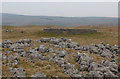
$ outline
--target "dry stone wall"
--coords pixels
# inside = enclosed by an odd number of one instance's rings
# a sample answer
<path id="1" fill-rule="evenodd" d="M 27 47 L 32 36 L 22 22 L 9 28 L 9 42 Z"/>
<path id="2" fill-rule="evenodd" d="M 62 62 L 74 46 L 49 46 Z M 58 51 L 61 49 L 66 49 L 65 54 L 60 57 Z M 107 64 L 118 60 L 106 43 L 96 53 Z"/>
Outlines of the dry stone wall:
<path id="1" fill-rule="evenodd" d="M 74 34 L 78 34 L 89 33 L 93 33 L 98 32 L 96 30 L 86 29 L 44 29 L 43 32 L 48 33 L 63 33 Z"/>

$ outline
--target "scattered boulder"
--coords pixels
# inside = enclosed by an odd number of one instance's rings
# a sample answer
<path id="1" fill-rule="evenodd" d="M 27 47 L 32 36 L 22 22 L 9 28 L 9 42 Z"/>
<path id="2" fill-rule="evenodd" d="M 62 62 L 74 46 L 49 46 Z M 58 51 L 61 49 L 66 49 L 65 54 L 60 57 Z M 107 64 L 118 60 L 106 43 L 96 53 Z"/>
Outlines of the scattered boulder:
<path id="1" fill-rule="evenodd" d="M 44 45 L 40 45 L 39 51 L 42 53 L 44 53 L 49 52 L 49 48 L 48 48 Z"/>
<path id="2" fill-rule="evenodd" d="M 31 60 L 36 59 L 41 59 L 42 57 L 42 55 L 36 52 L 35 53 L 31 53 L 29 56 L 29 57 Z"/>
<path id="3" fill-rule="evenodd" d="M 46 75 L 45 74 L 41 72 L 37 72 L 36 74 L 35 72 L 35 77 L 46 77 Z"/>
<path id="4" fill-rule="evenodd" d="M 64 58 L 67 54 L 68 53 L 64 50 L 62 51 L 57 51 L 55 52 L 59 55 L 56 56 L 63 57 Z"/>
<path id="5" fill-rule="evenodd" d="M 30 46 L 31 40 L 28 38 L 24 39 L 22 39 L 16 42 L 16 43 L 21 44 L 23 44 L 25 46 Z"/>
<path id="6" fill-rule="evenodd" d="M 88 73 L 88 77 L 95 77 L 99 78 L 100 77 L 104 77 L 103 73 L 99 71 L 91 71 Z"/>
<path id="7" fill-rule="evenodd" d="M 46 42 L 44 43 L 49 42 L 50 42 L 51 38 L 40 38 L 40 42 Z"/>
<path id="8" fill-rule="evenodd" d="M 108 44 L 101 43 L 99 44 L 92 44 L 84 46 L 80 46 L 77 42 L 74 42 L 70 39 L 62 38 L 58 39 L 54 38 L 40 38 L 40 42 L 39 40 L 33 42 L 38 42 L 41 44 L 40 47 L 37 47 L 37 44 L 35 45 L 31 44 L 32 41 L 31 40 L 27 38 L 28 39 L 22 39 L 14 43 L 10 40 L 6 40 L 2 43 L 2 47 L 5 48 L 9 49 L 8 50 L 2 53 L 2 60 L 8 63 L 4 64 L 9 67 L 10 66 L 17 67 L 15 66 L 19 64 L 19 58 L 23 57 L 27 57 L 28 58 L 27 60 L 32 62 L 34 63 L 35 61 L 33 60 L 39 60 L 37 61 L 43 62 L 44 60 L 51 61 L 58 65 L 60 67 L 64 69 L 64 73 L 68 74 L 69 76 L 73 78 L 76 77 L 97 77 L 101 78 L 106 77 L 119 77 L 120 75 L 120 66 L 116 64 L 117 60 L 110 59 L 116 57 L 118 52 L 120 51 L 118 46 L 117 45 L 113 46 L 111 46 Z M 68 52 L 67 50 L 70 50 L 72 49 L 75 50 L 79 50 L 86 51 L 91 53 L 100 55 L 101 57 L 105 57 L 111 60 L 103 60 L 98 64 L 97 62 L 93 62 L 93 58 L 88 55 L 90 54 L 86 53 L 80 53 L 78 52 L 77 54 L 73 52 L 71 53 L 66 53 Z M 14 75 L 14 77 L 26 77 L 26 73 L 24 72 L 23 68 L 19 67 L 17 68 L 9 68 L 9 69 Z M 78 65 L 79 65 L 79 69 L 76 68 L 76 66 L 68 61 L 67 61 L 66 57 L 68 57 L 70 58 L 69 54 L 71 54 L 75 56 L 75 60 Z M 41 72 L 38 72 L 31 76 L 32 77 L 46 77 L 46 75 L 45 74 Z M 40 43 L 47 43 L 54 47 L 52 48 L 50 48 Z M 24 47 L 28 47 L 30 46 L 32 45 L 32 48 L 29 49 L 29 51 L 25 51 Z M 53 54 L 50 53 L 50 55 L 43 54 L 43 53 L 47 53 L 49 52 L 53 52 Z M 47 65 L 46 68 L 48 68 L 53 65 Z M 82 72 L 80 71 L 85 71 L 89 73 L 87 74 Z M 14 53 L 12 56 L 11 52 L 15 52 Z M 57 50 L 55 49 L 56 47 L 57 49 Z M 65 50 L 63 49 L 68 49 L 66 50 Z"/>
<path id="9" fill-rule="evenodd" d="M 8 48 L 12 45 L 12 41 L 10 40 L 5 40 L 2 44 L 3 49 L 4 48 Z"/>
<path id="10" fill-rule="evenodd" d="M 92 63 L 93 62 L 93 58 L 92 58 L 86 53 L 78 53 L 76 56 L 76 63 L 77 61 L 80 65 L 80 70 L 88 70 L 88 68 L 91 62 Z"/>
<path id="11" fill-rule="evenodd" d="M 13 77 L 20 77 L 18 78 L 22 77 L 26 77 L 26 73 L 25 73 L 23 68 L 21 67 L 17 68 L 9 68 L 10 71 L 14 74 Z"/>
<path id="12" fill-rule="evenodd" d="M 89 51 L 91 53 L 98 54 L 103 57 L 110 58 L 114 58 L 116 56 L 116 52 L 117 54 L 119 50 L 120 52 L 120 49 L 117 48 L 119 47 L 115 45 L 114 47 L 113 45 L 113 47 L 108 44 L 101 43 L 99 44 L 95 44 L 97 45 L 93 44 L 85 46 L 81 46 L 80 45 L 79 50 L 85 51 Z"/>

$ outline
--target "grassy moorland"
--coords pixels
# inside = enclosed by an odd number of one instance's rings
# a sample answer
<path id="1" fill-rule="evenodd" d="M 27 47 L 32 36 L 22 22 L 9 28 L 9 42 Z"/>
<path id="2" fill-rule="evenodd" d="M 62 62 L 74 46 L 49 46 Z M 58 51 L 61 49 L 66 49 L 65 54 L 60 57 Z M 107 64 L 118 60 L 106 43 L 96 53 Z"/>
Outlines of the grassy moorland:
<path id="1" fill-rule="evenodd" d="M 103 41 L 105 43 L 110 43 L 108 44 L 113 45 L 118 44 L 118 27 L 116 26 L 104 26 L 96 27 L 98 26 L 94 27 L 96 26 L 91 27 L 93 26 L 88 26 L 72 27 L 67 27 L 51 26 L 43 26 L 31 25 L 29 26 L 22 26 L 18 27 L 10 26 L 3 26 L 2 29 L 2 40 L 3 40 L 7 39 L 15 41 L 21 39 L 25 38 L 29 38 L 34 40 L 34 39 L 38 40 L 42 37 L 54 37 L 58 38 L 63 37 L 70 38 L 74 41 L 78 42 L 81 45 L 87 45 L 93 43 L 99 43 Z M 69 29 L 73 28 L 71 29 L 95 29 L 99 32 L 96 33 L 86 34 L 64 34 L 48 33 L 44 33 L 41 31 L 45 28 L 62 28 L 66 29 L 65 28 Z M 5 32 L 5 30 L 15 30 L 12 32 Z M 20 31 L 24 31 L 24 33 L 20 33 Z"/>
<path id="2" fill-rule="evenodd" d="M 116 26 L 102 26 L 98 27 L 94 26 L 86 26 L 72 27 L 68 27 L 50 26 L 43 26 L 32 25 L 28 26 L 22 26 L 18 27 L 10 26 L 2 26 L 2 41 L 7 40 L 13 40 L 11 41 L 15 42 L 21 39 L 28 38 L 32 40 L 38 40 L 42 37 L 57 37 L 55 38 L 65 37 L 69 39 L 69 38 L 76 42 L 77 42 L 81 45 L 88 45 L 92 43 L 97 44 L 99 44 L 101 42 L 107 43 L 111 45 L 117 45 L 118 43 L 118 27 Z M 25 73 L 26 71 L 28 77 L 35 73 L 39 71 L 43 72 L 48 76 L 55 76 L 64 77 L 68 77 L 68 75 L 64 73 L 63 72 L 64 69 L 57 66 L 57 65 L 50 61 L 46 61 L 40 62 L 36 60 L 35 59 L 35 63 L 31 63 L 25 60 L 29 59 L 24 57 L 22 57 L 19 61 L 19 65 L 15 66 L 16 67 L 23 67 L 25 69 Z M 95 29 L 99 32 L 96 33 L 86 34 L 64 34 L 48 33 L 44 33 L 41 31 L 45 28 L 55 28 L 78 29 Z M 70 50 L 66 49 L 65 49 L 68 53 L 71 58 L 68 57 L 64 58 L 70 62 L 70 63 L 75 64 L 76 68 L 79 68 L 77 63 L 75 61 L 75 57 L 69 52 L 73 52 L 75 53 L 79 52 L 83 52 L 85 51 L 79 51 L 71 49 Z M 3 76 L 6 77 L 14 75 L 7 69 L 11 66 L 9 66 L 4 65 L 4 63 L 8 63 L 3 61 L 3 67 L 2 66 L 3 72 Z M 104 58 L 98 55 L 89 53 L 89 52 L 84 52 L 86 53 L 87 53 L 92 57 L 94 58 L 94 61 L 100 63 L 100 62 L 102 59 L 107 60 L 107 58 Z M 38 46 L 39 48 L 40 44 L 42 44 L 47 45 L 45 46 L 50 47 L 49 44 L 45 43 L 39 43 L 39 44 L 32 41 L 32 43 Z M 50 54 L 48 55 L 54 54 L 51 52 L 49 53 L 42 53 L 43 56 L 47 55 Z M 5 32 L 5 30 L 13 30 L 13 32 Z M 51 66 L 52 67 L 48 67 L 45 65 L 50 64 Z M 28 51 L 29 48 L 23 48 L 27 51 Z M 3 49 L 3 51 L 7 50 L 8 49 Z M 24 31 L 24 33 L 21 33 L 21 31 Z M 10 52 L 13 54 L 14 56 L 14 52 Z M 81 71 L 86 73 L 88 73 L 85 71 Z M 114 58 L 117 59 L 117 58 L 118 57 Z M 61 50 L 63 49 L 58 49 Z M 109 58 L 108 60 L 110 60 Z M 32 73 L 31 71 L 32 69 Z M 32 46 L 31 47 L 32 49 Z"/>

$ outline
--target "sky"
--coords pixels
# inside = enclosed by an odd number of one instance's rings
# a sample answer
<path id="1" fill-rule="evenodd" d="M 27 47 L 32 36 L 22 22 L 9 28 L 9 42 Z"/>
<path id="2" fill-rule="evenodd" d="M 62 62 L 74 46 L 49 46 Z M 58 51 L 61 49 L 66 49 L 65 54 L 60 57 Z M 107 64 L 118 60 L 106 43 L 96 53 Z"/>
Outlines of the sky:
<path id="1" fill-rule="evenodd" d="M 6 13 L 19 14 L 24 15 L 41 16 L 57 16 L 74 17 L 117 17 L 118 15 L 118 3 L 116 2 L 3 2 L 2 5 L 2 13 Z"/>
<path id="2" fill-rule="evenodd" d="M 119 0 L 0 0 L 3 2 L 119 2 Z"/>

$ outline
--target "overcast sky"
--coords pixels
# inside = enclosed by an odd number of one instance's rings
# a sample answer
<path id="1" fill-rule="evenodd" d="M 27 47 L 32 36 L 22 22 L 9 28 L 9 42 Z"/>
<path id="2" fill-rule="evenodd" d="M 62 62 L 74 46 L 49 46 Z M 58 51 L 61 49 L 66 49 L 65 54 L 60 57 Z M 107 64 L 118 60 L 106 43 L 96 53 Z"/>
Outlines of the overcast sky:
<path id="1" fill-rule="evenodd" d="M 118 15 L 118 3 L 116 2 L 70 2 L 72 3 L 68 2 L 4 2 L 2 5 L 2 12 L 5 13 L 21 14 L 24 15 L 32 15 L 39 16 L 37 15 L 52 16 L 59 16 L 76 17 L 86 17 L 90 16 L 105 17 L 117 17 Z"/>

